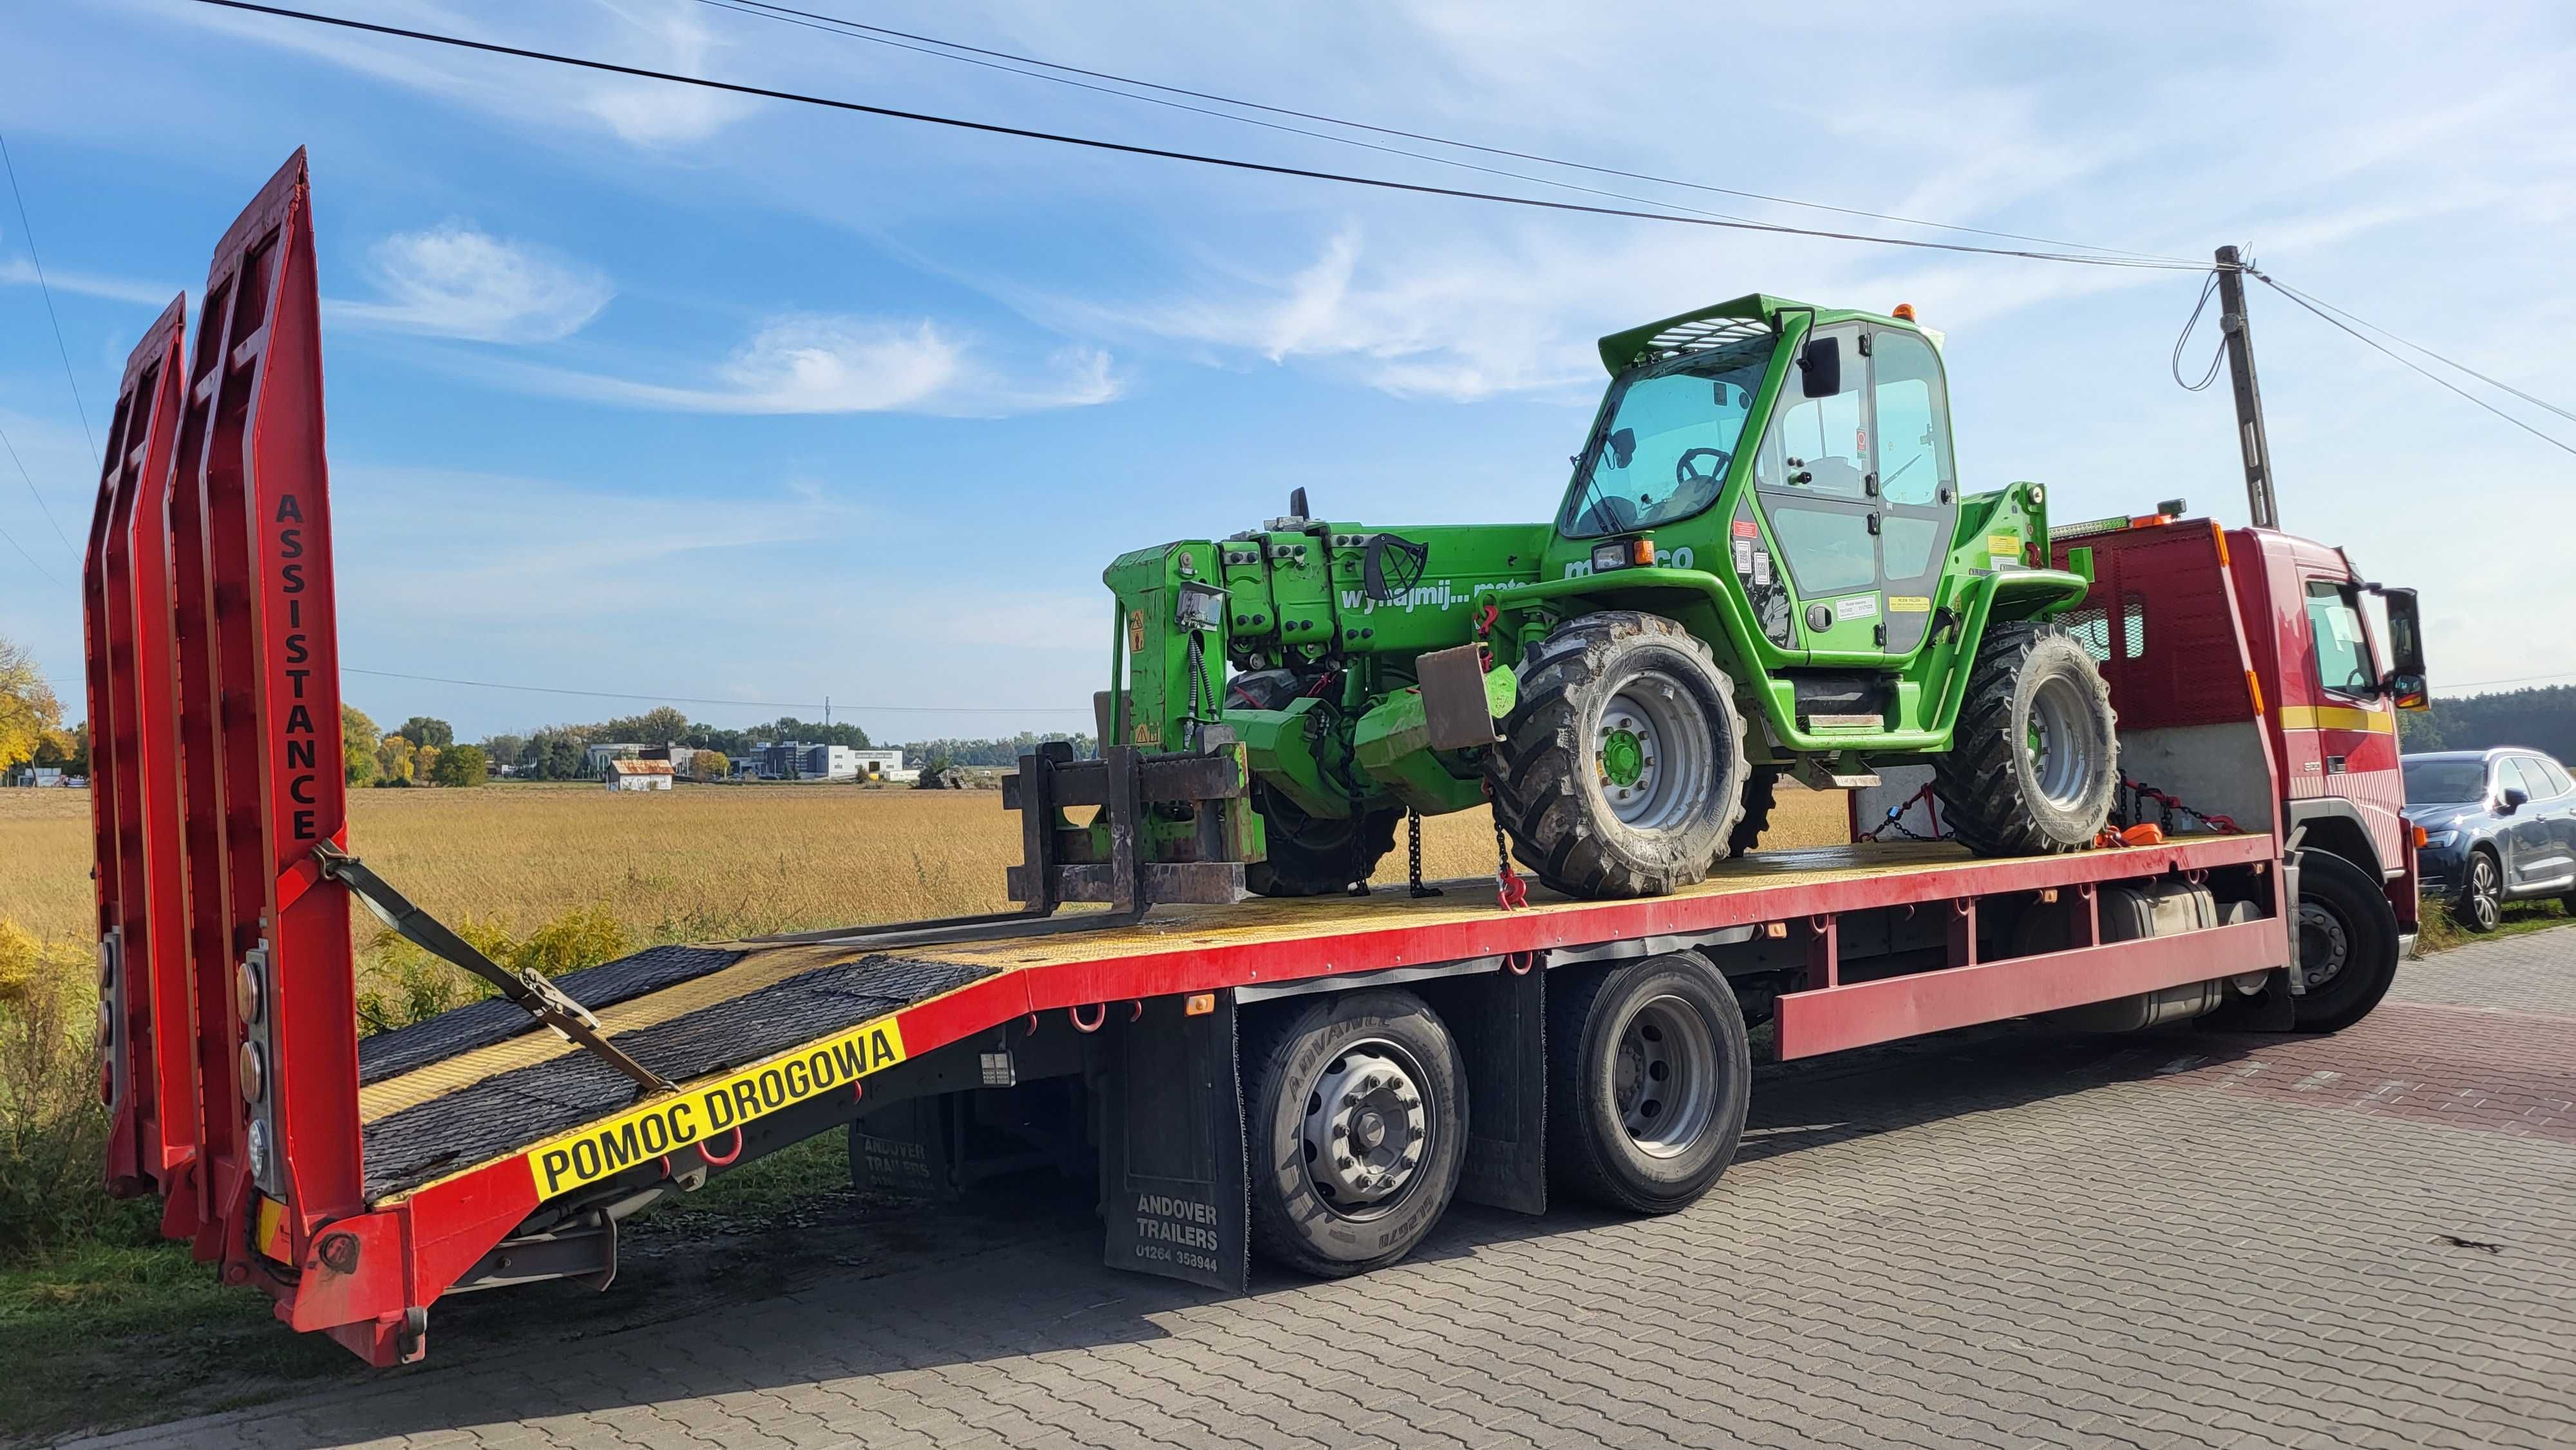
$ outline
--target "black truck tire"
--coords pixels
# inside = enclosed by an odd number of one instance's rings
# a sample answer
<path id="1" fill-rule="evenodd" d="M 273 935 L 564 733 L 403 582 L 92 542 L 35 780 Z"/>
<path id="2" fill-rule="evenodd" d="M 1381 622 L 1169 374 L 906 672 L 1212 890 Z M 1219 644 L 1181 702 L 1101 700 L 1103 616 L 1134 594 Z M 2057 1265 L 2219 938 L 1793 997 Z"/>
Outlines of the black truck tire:
<path id="1" fill-rule="evenodd" d="M 1633 611 L 1603 611 L 1568 622 L 1535 647 L 1522 664 L 1519 699 L 1489 766 L 1496 815 L 1512 839 L 1516 856 L 1546 884 L 1573 896 L 1591 899 L 1660 895 L 1703 879 L 1740 821 L 1747 770 L 1743 721 L 1728 677 L 1714 665 L 1708 646 L 1669 618 Z"/>
<path id="2" fill-rule="evenodd" d="M 1742 798 L 1743 804 L 1742 814 L 1729 836 L 1726 857 L 1742 857 L 1755 850 L 1776 806 L 1777 788 L 1780 772 L 1776 767 L 1755 765 L 1748 772 Z"/>
<path id="3" fill-rule="evenodd" d="M 1271 897 L 1302 897 L 1337 893 L 1372 876 L 1380 860 L 1392 849 L 1401 811 L 1382 811 L 1360 816 L 1337 818 L 1310 817 L 1272 789 L 1255 787 L 1255 807 L 1263 818 L 1266 859 L 1245 865 L 1245 884 L 1254 894 Z"/>
<path id="4" fill-rule="evenodd" d="M 1606 1206 L 1649 1215 L 1679 1211 L 1703 1196 L 1731 1163 L 1740 1141 L 1750 1097 L 1750 1052 L 1739 1002 L 1724 976 L 1697 954 L 1679 953 L 1605 969 L 1559 968 L 1548 977 L 1548 1163 L 1552 1179 L 1564 1190 Z"/>
<path id="5" fill-rule="evenodd" d="M 1393 988 L 1335 993 L 1280 1007 L 1248 1037 L 1252 1247 L 1266 1259 L 1309 1274 L 1333 1278 L 1364 1272 L 1401 1259 L 1430 1231 L 1454 1194 L 1464 1160 L 1469 1120 L 1464 1067 L 1452 1036 L 1420 996 Z"/>
<path id="6" fill-rule="evenodd" d="M 2295 1026 L 2302 1032 L 2333 1033 L 2355 1024 L 2375 1008 L 2393 982 L 2399 963 L 2400 931 L 2393 907 L 2370 872 L 2341 856 L 2312 849 L 2299 853 L 2299 960 L 2293 968 L 2303 974 L 2303 991 L 2293 998 Z"/>
<path id="7" fill-rule="evenodd" d="M 1978 855 L 1993 857 L 2058 854 L 2088 847 L 2107 823 L 2119 784 L 2115 716 L 2105 684 L 2089 653 L 2060 627 L 2018 621 L 1989 624 L 1976 654 L 1948 752 L 1932 758 L 1936 789 L 1955 837 Z"/>

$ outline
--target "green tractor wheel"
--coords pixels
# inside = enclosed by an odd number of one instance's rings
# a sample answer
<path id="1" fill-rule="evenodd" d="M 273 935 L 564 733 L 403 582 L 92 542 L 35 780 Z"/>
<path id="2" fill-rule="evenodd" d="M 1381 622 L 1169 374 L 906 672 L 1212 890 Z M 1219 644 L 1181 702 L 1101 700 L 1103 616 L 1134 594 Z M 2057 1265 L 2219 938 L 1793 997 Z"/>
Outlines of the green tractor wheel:
<path id="1" fill-rule="evenodd" d="M 1727 676 L 1714 665 L 1707 646 L 1671 619 L 1632 611 L 1604 611 L 1568 622 L 1533 649 L 1523 663 L 1519 699 L 1491 762 L 1494 808 L 1521 861 L 1551 887 L 1585 899 L 1659 895 L 1700 880 L 1725 850 L 1741 817 L 1748 770 L 1743 741 L 1744 723 Z"/>
<path id="2" fill-rule="evenodd" d="M 2115 720 L 2106 685 L 2089 654 L 2061 628 L 2024 622 L 1990 624 L 1977 653 L 1949 752 L 1933 759 L 1936 790 L 1956 838 L 1983 857 L 2063 853 L 2088 846 L 2105 826 L 2119 784 Z"/>
<path id="3" fill-rule="evenodd" d="M 1337 893 L 1372 876 L 1379 861 L 1392 849 L 1401 810 L 1384 810 L 1364 815 L 1335 818 L 1310 817 L 1275 791 L 1256 786 L 1253 799 L 1263 822 L 1267 859 L 1245 865 L 1245 884 L 1255 894 L 1273 897 L 1301 897 Z"/>

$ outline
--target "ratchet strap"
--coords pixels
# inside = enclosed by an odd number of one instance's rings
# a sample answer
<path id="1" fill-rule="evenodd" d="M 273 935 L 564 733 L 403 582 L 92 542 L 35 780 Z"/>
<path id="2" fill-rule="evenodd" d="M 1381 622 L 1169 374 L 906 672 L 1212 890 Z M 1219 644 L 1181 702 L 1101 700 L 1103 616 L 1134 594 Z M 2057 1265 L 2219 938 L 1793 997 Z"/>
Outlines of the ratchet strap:
<path id="1" fill-rule="evenodd" d="M 496 963 L 393 888 L 356 857 L 325 841 L 317 843 L 312 850 L 323 877 L 343 883 L 387 926 L 412 944 L 491 983 L 501 995 L 557 1034 L 603 1058 L 638 1085 L 639 1095 L 676 1089 L 673 1083 L 640 1063 L 599 1035 L 597 1017 L 534 970 L 514 973 Z"/>

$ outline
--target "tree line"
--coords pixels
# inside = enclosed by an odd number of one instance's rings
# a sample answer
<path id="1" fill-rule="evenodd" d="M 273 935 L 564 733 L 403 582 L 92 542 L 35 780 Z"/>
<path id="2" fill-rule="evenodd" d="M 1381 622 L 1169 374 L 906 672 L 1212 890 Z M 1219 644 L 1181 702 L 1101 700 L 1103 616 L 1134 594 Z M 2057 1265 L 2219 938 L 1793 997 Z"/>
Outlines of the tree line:
<path id="1" fill-rule="evenodd" d="M 2471 750 L 2518 745 L 2541 751 L 2562 762 L 2576 762 L 2576 685 L 2554 685 L 2433 701 L 2430 712 L 2400 712 L 2402 745 L 2406 751 Z"/>

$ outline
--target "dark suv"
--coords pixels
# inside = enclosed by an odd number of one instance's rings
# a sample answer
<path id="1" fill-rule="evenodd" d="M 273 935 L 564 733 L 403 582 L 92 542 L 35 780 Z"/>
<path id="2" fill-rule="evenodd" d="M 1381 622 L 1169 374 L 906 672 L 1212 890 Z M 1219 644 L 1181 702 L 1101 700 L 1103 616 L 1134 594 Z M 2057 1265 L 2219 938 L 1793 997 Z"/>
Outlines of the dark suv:
<path id="1" fill-rule="evenodd" d="M 2481 751 L 2408 754 L 2402 758 L 2407 818 L 2427 834 L 2419 855 L 2420 888 L 2426 896 L 2447 898 L 2452 916 L 2464 926 L 2479 933 L 2495 928 L 2503 902 L 2557 896 L 2576 914 L 2576 783 L 2558 762 L 2532 749 L 2503 747 Z"/>

